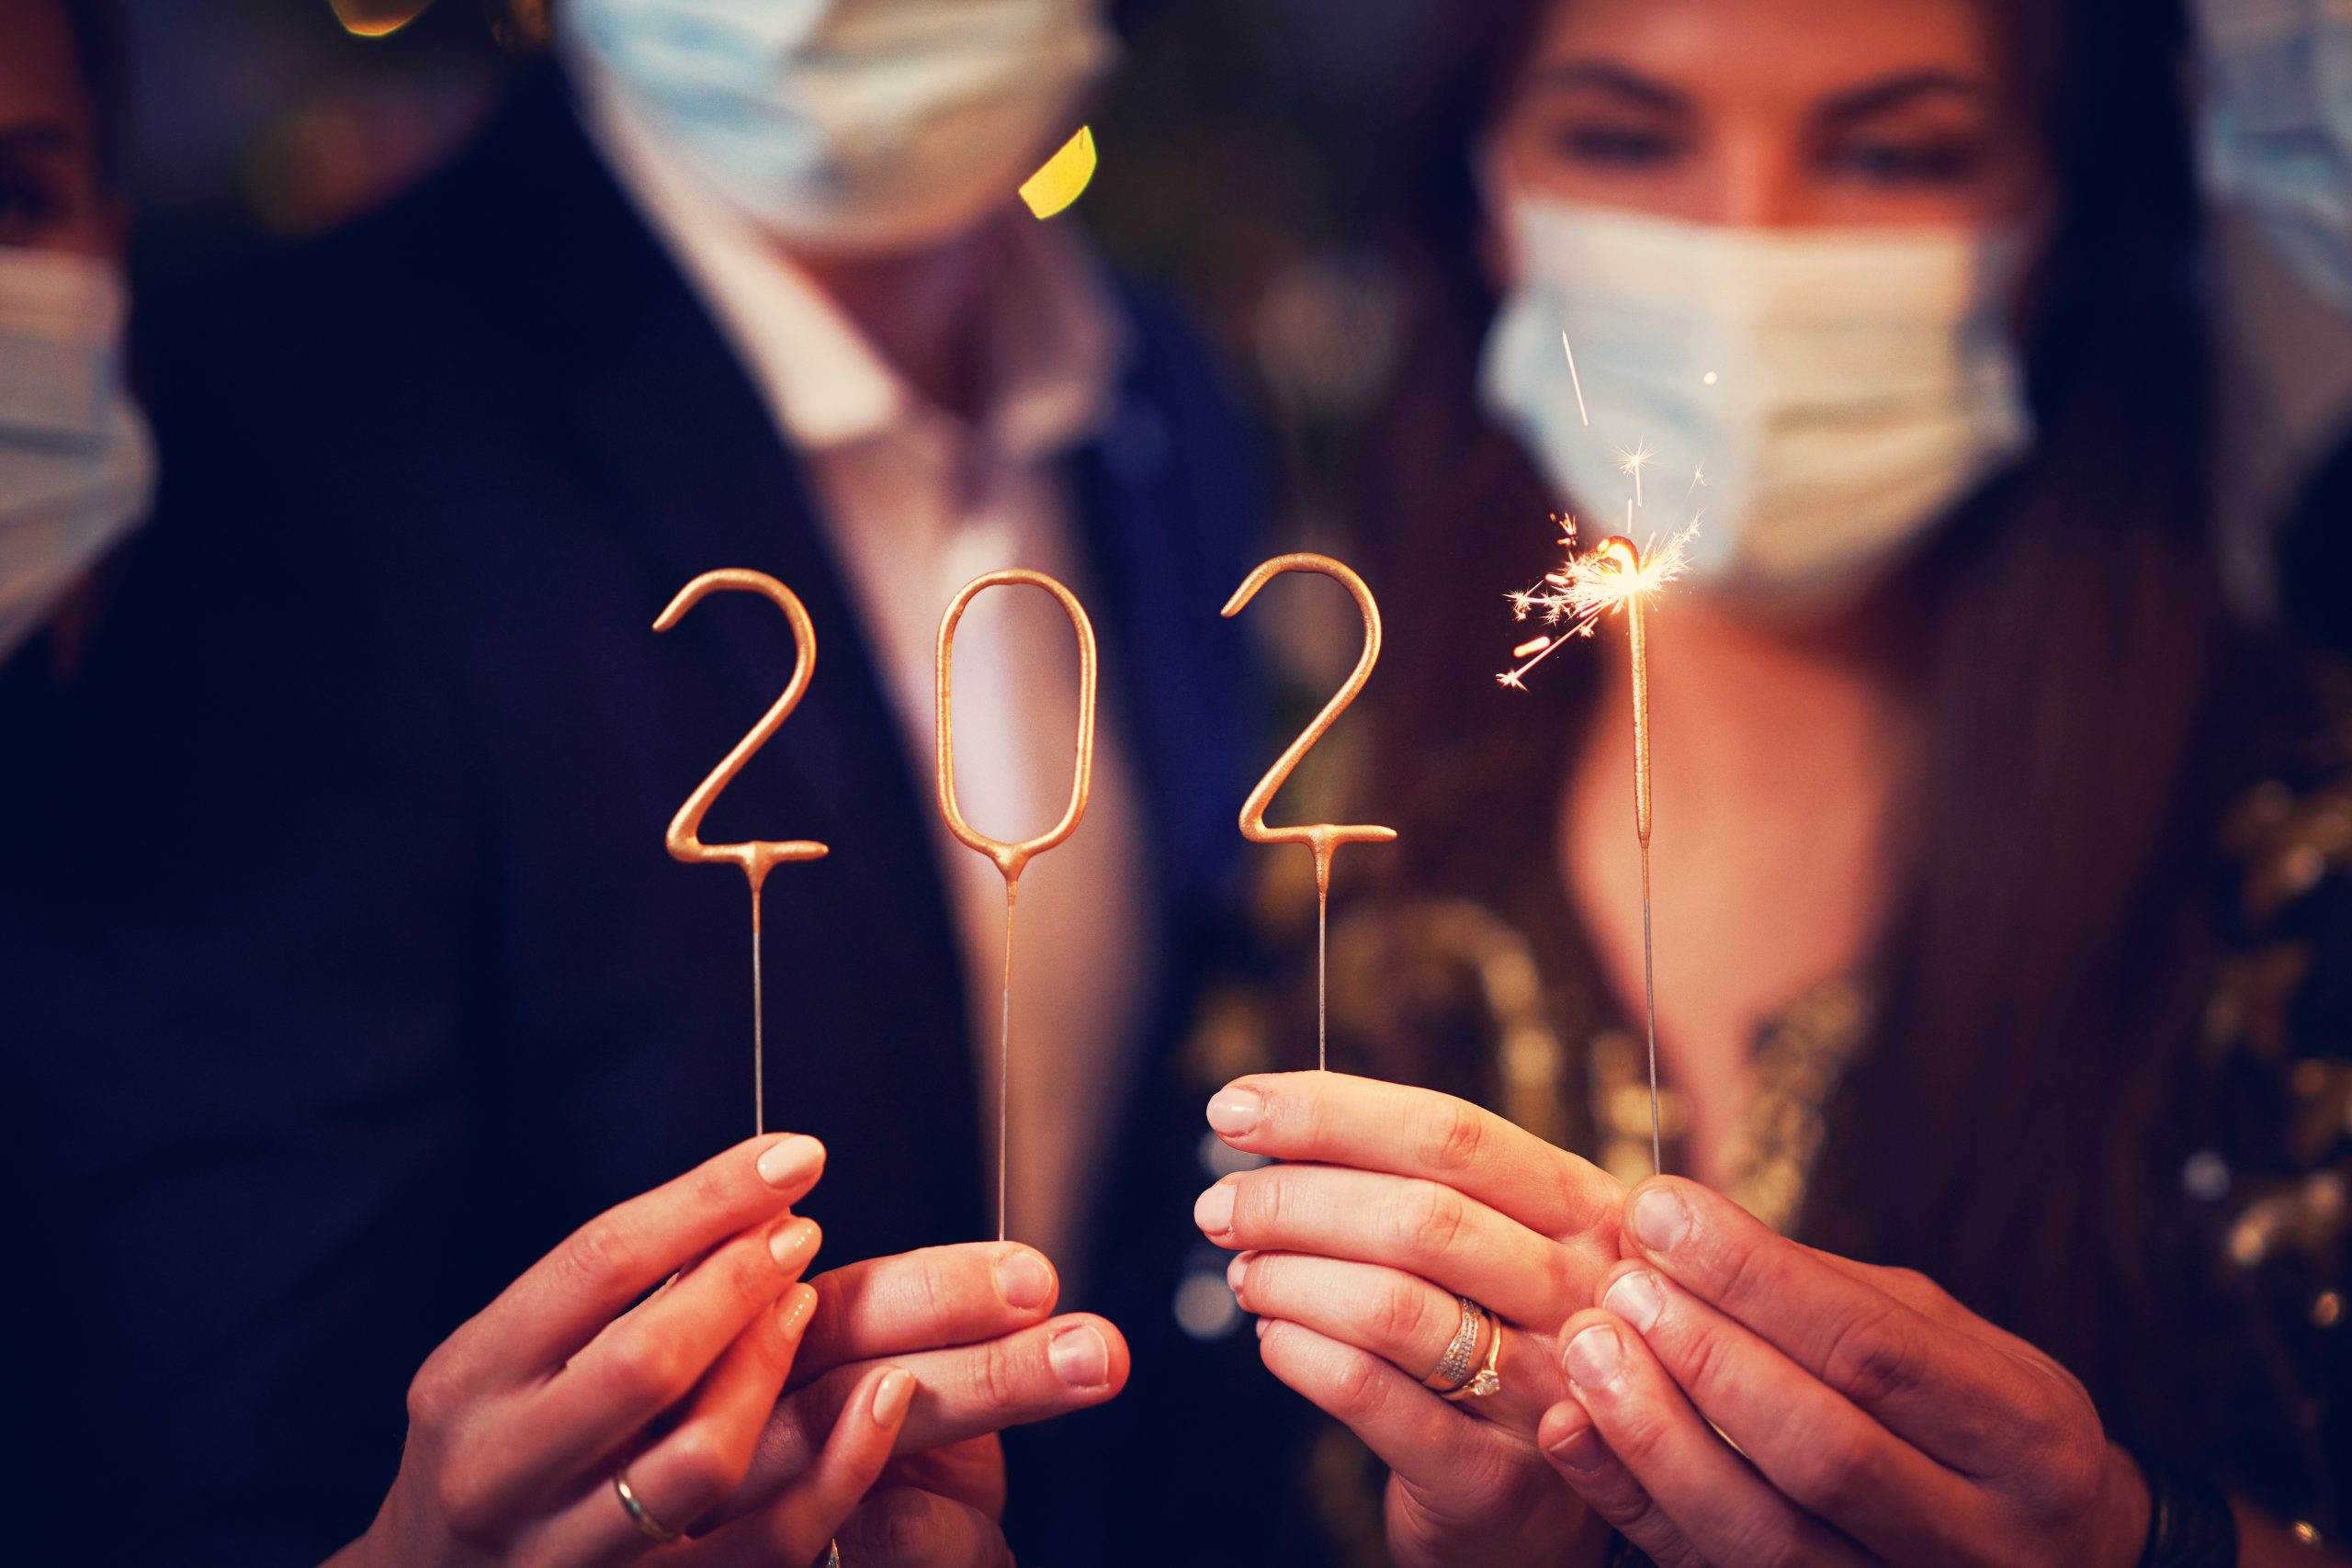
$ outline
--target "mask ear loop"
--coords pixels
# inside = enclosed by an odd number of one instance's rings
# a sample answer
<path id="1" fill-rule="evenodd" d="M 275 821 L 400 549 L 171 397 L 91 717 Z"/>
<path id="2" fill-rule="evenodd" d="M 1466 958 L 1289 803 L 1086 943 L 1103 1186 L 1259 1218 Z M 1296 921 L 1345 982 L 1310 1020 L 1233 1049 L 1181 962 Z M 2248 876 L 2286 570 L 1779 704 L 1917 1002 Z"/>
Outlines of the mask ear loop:
<path id="1" fill-rule="evenodd" d="M 1017 894 L 1020 875 L 1031 859 L 1060 845 L 1075 832 L 1086 809 L 1091 784 L 1098 665 L 1096 641 L 1089 617 L 1075 595 L 1055 578 L 1028 569 L 1005 569 L 978 576 L 956 593 L 943 615 L 937 637 L 935 663 L 936 785 L 939 807 L 951 834 L 964 845 L 989 858 L 1003 876 L 1006 898 L 1001 1016 L 997 1196 L 1000 1242 L 1008 1238 L 1006 1197 L 1009 1142 L 1010 1035 Z M 1080 659 L 1080 698 L 1072 788 L 1061 820 L 1042 834 L 1010 844 L 978 832 L 965 818 L 957 800 L 954 775 L 952 674 L 954 637 L 962 615 L 978 594 L 998 585 L 1032 585 L 1051 594 L 1068 615 L 1077 635 Z"/>

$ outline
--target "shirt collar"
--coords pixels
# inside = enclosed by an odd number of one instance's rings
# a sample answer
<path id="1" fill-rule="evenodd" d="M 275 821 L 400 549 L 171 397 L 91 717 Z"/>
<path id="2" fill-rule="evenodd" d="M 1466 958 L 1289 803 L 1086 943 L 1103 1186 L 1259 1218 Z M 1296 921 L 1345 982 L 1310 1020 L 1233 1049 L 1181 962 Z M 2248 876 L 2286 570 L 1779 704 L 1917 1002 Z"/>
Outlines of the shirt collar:
<path id="1" fill-rule="evenodd" d="M 922 426 L 958 425 L 1015 460 L 1039 460 L 1067 452 L 1106 423 L 1131 344 L 1106 276 L 1069 228 L 1013 219 L 1011 256 L 980 324 L 985 387 L 979 418 L 968 425 L 924 398 L 790 257 L 704 181 L 688 159 L 621 89 L 582 72 L 581 113 L 594 144 L 721 327 L 789 440 L 802 451 L 828 451 Z"/>

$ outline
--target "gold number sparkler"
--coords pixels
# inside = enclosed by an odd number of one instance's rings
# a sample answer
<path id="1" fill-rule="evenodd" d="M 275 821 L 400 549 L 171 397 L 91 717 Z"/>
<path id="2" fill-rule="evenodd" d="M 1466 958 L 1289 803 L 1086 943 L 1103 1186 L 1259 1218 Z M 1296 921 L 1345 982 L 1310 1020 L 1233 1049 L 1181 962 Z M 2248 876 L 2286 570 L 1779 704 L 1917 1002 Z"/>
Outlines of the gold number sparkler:
<path id="1" fill-rule="evenodd" d="M 1008 1168 L 1010 1043 L 1015 922 L 1019 878 L 1029 861 L 1066 841 L 1078 828 L 1087 807 L 1092 761 L 1098 654 L 1093 630 L 1084 609 L 1068 588 L 1048 575 L 1026 569 L 1006 569 L 984 574 L 961 588 L 945 609 L 938 631 L 935 665 L 937 794 L 940 808 L 950 831 L 958 841 L 993 861 L 1003 878 L 1006 898 L 1000 1051 L 998 1170 L 999 1240 L 1006 1239 L 1006 1176 Z M 992 586 L 1027 584 L 1050 593 L 1068 615 L 1077 635 L 1080 660 L 1080 697 L 1072 789 L 1062 818 L 1046 832 L 1017 843 L 1006 843 L 978 832 L 965 819 L 956 797 L 954 769 L 952 682 L 953 645 L 956 627 L 972 601 Z"/>
<path id="2" fill-rule="evenodd" d="M 1635 819 L 1641 866 L 1645 1012 L 1652 1120 L 1654 1171 L 1662 1172 L 1662 1137 L 1659 1114 L 1651 882 L 1652 780 L 1649 728 L 1648 673 L 1641 554 L 1629 538 L 1619 536 L 1604 539 L 1597 553 L 1611 564 L 1626 589 L 1623 603 L 1627 626 L 1633 710 Z"/>
<path id="3" fill-rule="evenodd" d="M 1232 618 L 1274 577 L 1293 570 L 1319 572 L 1339 581 L 1352 594 L 1362 614 L 1365 636 L 1359 660 L 1347 681 L 1270 768 L 1246 799 L 1239 815 L 1239 829 L 1245 839 L 1256 843 L 1302 843 L 1313 852 L 1318 900 L 1318 1069 L 1328 1068 L 1328 908 L 1332 862 L 1340 845 L 1354 842 L 1389 842 L 1398 838 L 1395 829 L 1384 826 L 1321 824 L 1272 827 L 1264 822 L 1264 812 L 1295 768 L 1366 685 L 1380 651 L 1382 634 L 1378 607 L 1367 585 L 1350 567 L 1328 556 L 1299 551 L 1271 558 L 1255 569 L 1234 592 L 1220 614 Z"/>
<path id="4" fill-rule="evenodd" d="M 1606 538 L 1590 552 L 1577 554 L 1575 523 L 1565 519 L 1562 545 L 1570 558 L 1534 587 L 1510 596 L 1516 619 L 1540 610 L 1545 622 L 1563 628 L 1521 644 L 1512 653 L 1522 661 L 1497 677 L 1505 687 L 1523 688 L 1526 673 L 1574 637 L 1591 636 L 1601 616 L 1622 607 L 1626 620 L 1633 703 L 1636 829 L 1641 863 L 1645 1013 L 1651 1095 L 1654 1168 L 1662 1169 L 1662 1137 L 1658 1105 L 1650 849 L 1653 818 L 1648 669 L 1645 612 L 1646 599 L 1684 570 L 1686 546 L 1697 528 L 1695 523 L 1645 553 L 1622 535 Z"/>
<path id="5" fill-rule="evenodd" d="M 741 867 L 750 884 L 754 1024 L 755 1134 L 764 1133 L 763 1029 L 763 987 L 761 955 L 761 898 L 766 874 L 776 863 L 819 860 L 830 852 L 826 844 L 808 840 L 760 841 L 707 846 L 697 837 L 705 813 L 800 703 L 813 674 L 817 646 L 810 619 L 796 593 L 770 576 L 748 570 L 726 569 L 703 573 L 683 588 L 652 625 L 657 633 L 671 629 L 708 593 L 724 591 L 752 592 L 768 598 L 783 611 L 791 627 L 796 649 L 795 666 L 784 691 L 761 719 L 701 782 L 672 819 L 664 840 L 670 854 L 683 863 L 730 863 Z"/>

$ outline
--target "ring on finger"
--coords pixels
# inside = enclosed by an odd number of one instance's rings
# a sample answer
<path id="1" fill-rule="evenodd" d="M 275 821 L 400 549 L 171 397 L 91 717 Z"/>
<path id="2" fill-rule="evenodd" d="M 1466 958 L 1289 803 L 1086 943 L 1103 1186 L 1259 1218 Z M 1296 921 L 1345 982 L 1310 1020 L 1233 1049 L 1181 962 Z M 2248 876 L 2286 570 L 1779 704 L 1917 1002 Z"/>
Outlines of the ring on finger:
<path id="1" fill-rule="evenodd" d="M 1482 1366 L 1463 1385 L 1444 1392 L 1442 1396 L 1449 1401 L 1482 1399 L 1500 1392 L 1502 1382 L 1498 1370 L 1505 1331 L 1502 1320 L 1498 1316 L 1492 1319 L 1493 1331 Z"/>
<path id="2" fill-rule="evenodd" d="M 1477 1346 L 1488 1314 L 1484 1307 L 1467 1296 L 1457 1296 L 1461 1315 L 1458 1328 L 1434 1369 L 1423 1380 L 1424 1385 L 1450 1397 L 1471 1382 Z"/>
<path id="3" fill-rule="evenodd" d="M 684 1540 L 684 1533 L 663 1524 L 646 1508 L 632 1488 L 625 1469 L 615 1472 L 613 1479 L 614 1490 L 629 1520 L 640 1535 L 659 1545 L 675 1544 Z"/>

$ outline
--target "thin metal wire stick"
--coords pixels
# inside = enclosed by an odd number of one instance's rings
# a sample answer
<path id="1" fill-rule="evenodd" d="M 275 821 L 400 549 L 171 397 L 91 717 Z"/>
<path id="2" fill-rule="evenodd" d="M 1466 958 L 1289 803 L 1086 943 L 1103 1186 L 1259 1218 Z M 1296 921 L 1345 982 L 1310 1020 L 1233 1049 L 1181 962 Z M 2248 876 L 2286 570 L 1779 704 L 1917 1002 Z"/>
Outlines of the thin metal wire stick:
<path id="1" fill-rule="evenodd" d="M 999 1103 L 999 1139 L 998 1202 L 1000 1243 L 1007 1239 L 1007 1177 L 1009 1148 L 1009 1082 L 1011 1004 L 1012 1000 L 1017 878 L 1006 879 L 1007 908 L 1001 994 Z"/>
<path id="2" fill-rule="evenodd" d="M 763 1041 L 763 985 L 762 964 L 761 908 L 761 887 L 755 880 L 752 888 L 752 957 L 754 1021 L 754 1072 L 755 1136 L 764 1134 Z"/>
<path id="3" fill-rule="evenodd" d="M 1642 900 L 1650 1102 L 1653 1136 L 1654 1174 L 1663 1174 L 1656 1023 L 1654 954 L 1652 933 L 1649 847 L 1645 840 L 1641 846 L 1643 893 Z"/>
<path id="4" fill-rule="evenodd" d="M 1318 1009 L 1318 1071 L 1328 1071 L 1328 888 L 1318 890 L 1318 958 L 1317 979 Z"/>

